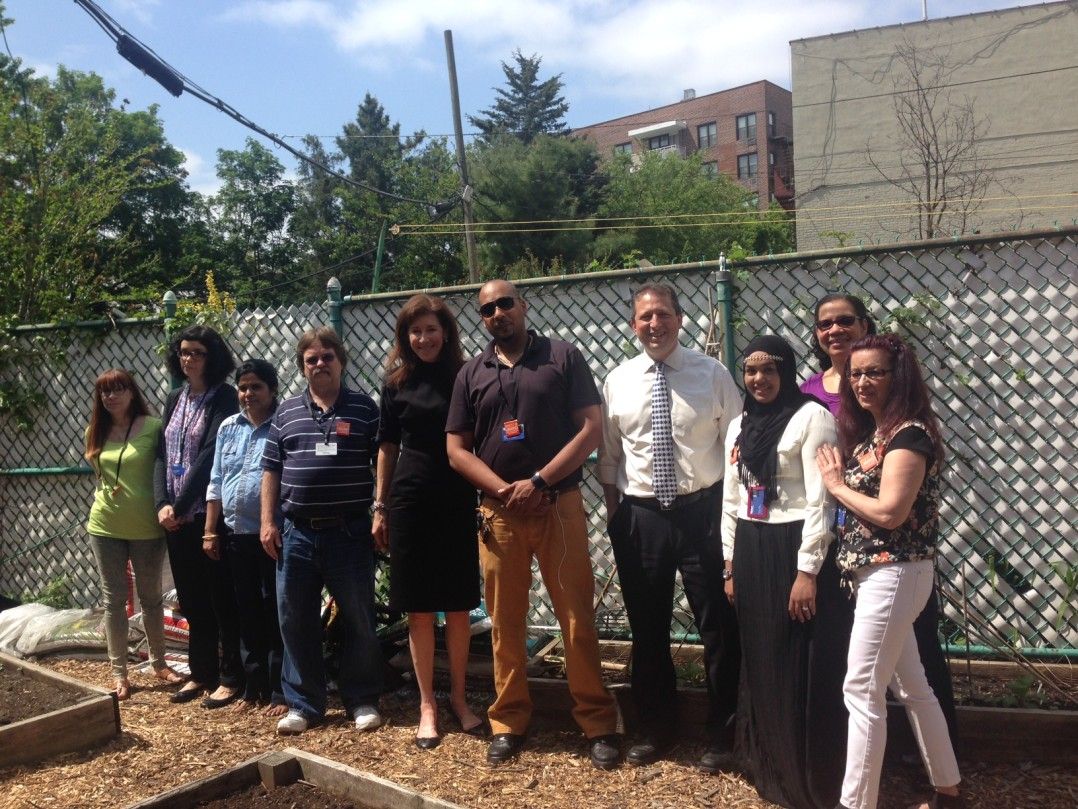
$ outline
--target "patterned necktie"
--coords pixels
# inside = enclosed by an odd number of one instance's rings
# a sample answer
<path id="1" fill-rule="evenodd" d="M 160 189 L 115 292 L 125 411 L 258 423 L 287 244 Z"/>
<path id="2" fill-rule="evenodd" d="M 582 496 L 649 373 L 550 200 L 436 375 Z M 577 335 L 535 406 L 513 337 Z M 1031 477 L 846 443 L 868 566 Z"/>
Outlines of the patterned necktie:
<path id="1" fill-rule="evenodd" d="M 652 421 L 653 489 L 656 497 L 662 506 L 670 506 L 676 495 L 676 481 L 674 461 L 674 450 L 670 412 L 670 397 L 665 372 L 664 363 L 658 361 L 655 365 L 655 376 L 652 389 L 651 412 Z"/>

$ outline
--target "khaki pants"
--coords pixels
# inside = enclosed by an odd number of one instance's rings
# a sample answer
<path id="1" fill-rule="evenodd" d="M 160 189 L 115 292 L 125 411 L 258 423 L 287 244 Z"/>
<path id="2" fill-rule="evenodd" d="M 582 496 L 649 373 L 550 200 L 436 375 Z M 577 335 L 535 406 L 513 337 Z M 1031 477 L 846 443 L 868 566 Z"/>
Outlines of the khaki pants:
<path id="1" fill-rule="evenodd" d="M 493 733 L 525 734 L 533 711 L 526 680 L 526 624 L 532 580 L 531 561 L 535 556 L 562 631 L 568 683 L 575 705 L 572 715 L 588 739 L 616 732 L 617 714 L 615 702 L 602 683 L 594 616 L 594 580 L 588 548 L 585 512 L 579 489 L 563 493 L 547 513 L 540 516 L 516 516 L 506 511 L 498 501 L 484 497 L 480 510 L 493 530 L 487 544 L 480 543 L 480 559 L 485 582 L 486 607 L 491 617 L 496 698 L 488 713 Z"/>

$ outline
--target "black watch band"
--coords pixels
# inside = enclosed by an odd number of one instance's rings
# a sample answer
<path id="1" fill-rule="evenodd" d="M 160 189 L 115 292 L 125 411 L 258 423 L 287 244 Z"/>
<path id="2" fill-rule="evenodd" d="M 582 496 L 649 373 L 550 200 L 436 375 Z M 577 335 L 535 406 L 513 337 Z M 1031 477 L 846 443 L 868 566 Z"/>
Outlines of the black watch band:
<path id="1" fill-rule="evenodd" d="M 545 489 L 550 488 L 538 471 L 531 476 L 530 481 L 535 488 L 540 489 Z"/>

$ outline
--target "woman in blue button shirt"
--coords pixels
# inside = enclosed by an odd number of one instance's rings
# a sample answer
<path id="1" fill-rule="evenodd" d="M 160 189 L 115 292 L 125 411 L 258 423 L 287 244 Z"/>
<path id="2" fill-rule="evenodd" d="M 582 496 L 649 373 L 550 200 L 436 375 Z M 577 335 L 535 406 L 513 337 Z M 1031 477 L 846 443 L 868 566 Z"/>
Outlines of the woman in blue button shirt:
<path id="1" fill-rule="evenodd" d="M 214 460 L 207 492 L 206 514 L 203 550 L 212 559 L 227 557 L 236 594 L 241 640 L 241 653 L 246 680 L 241 707 L 264 706 L 263 715 L 272 717 L 284 715 L 288 711 L 281 689 L 282 642 L 277 611 L 275 562 L 263 550 L 260 542 L 261 520 L 261 460 L 272 416 L 277 406 L 278 378 L 275 368 L 264 359 L 248 359 L 240 365 L 235 376 L 241 412 L 226 419 L 217 434 Z M 222 515 L 226 526 L 225 537 L 217 533 Z"/>

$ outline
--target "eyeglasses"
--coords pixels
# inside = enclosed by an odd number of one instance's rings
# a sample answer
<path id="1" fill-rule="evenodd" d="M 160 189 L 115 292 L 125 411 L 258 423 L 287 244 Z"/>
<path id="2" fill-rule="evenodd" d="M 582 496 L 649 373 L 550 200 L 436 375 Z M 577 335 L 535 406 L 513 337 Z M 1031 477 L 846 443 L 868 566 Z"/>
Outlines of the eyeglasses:
<path id="1" fill-rule="evenodd" d="M 851 370 L 847 372 L 847 376 L 851 383 L 857 383 L 863 376 L 873 382 L 878 381 L 891 372 L 892 369 L 883 369 L 873 368 L 864 370 Z"/>
<path id="2" fill-rule="evenodd" d="M 124 386 L 100 390 L 100 395 L 103 399 L 110 397 L 118 397 L 129 391 L 129 387 Z"/>
<path id="3" fill-rule="evenodd" d="M 848 328 L 854 325 L 857 321 L 861 319 L 859 316 L 851 315 L 844 315 L 833 318 L 820 320 L 815 323 L 816 329 L 820 331 L 826 331 L 832 328 L 832 326 L 837 325 L 844 328 Z"/>
<path id="4" fill-rule="evenodd" d="M 179 353 L 180 358 L 185 360 L 196 359 L 202 359 L 207 356 L 207 352 L 204 350 L 197 350 L 180 350 Z"/>
<path id="5" fill-rule="evenodd" d="M 309 367 L 316 367 L 320 362 L 327 365 L 332 364 L 336 359 L 336 354 L 333 352 L 326 352 L 318 355 L 305 356 L 303 359 L 304 363 Z"/>
<path id="6" fill-rule="evenodd" d="M 483 318 L 488 318 L 494 315 L 496 310 L 509 311 L 515 307 L 516 303 L 516 299 L 511 296 L 503 296 L 480 306 L 478 311 Z"/>

